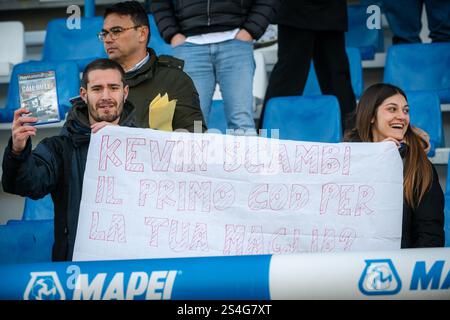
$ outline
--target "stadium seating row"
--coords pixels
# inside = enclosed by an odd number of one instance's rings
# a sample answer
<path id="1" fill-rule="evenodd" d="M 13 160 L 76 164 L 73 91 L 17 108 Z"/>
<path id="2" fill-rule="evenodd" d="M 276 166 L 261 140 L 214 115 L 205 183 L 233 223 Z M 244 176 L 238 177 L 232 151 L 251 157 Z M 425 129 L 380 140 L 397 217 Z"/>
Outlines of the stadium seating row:
<path id="1" fill-rule="evenodd" d="M 82 18 L 80 22 L 80 29 L 69 29 L 65 19 L 56 19 L 51 21 L 47 27 L 42 60 L 56 62 L 71 60 L 76 62 L 81 71 L 87 63 L 95 58 L 106 56 L 102 44 L 97 38 L 94 30 L 101 30 L 103 17 L 92 17 L 90 18 Z M 347 47 L 357 47 L 361 53 L 358 58 L 354 53 L 348 56 L 357 58 L 352 66 L 352 82 L 356 95 L 359 96 L 362 90 L 362 80 L 360 66 L 361 55 L 363 59 L 372 59 L 374 53 L 384 49 L 378 44 L 383 42 L 382 29 L 367 29 L 366 24 L 367 14 L 365 5 L 352 5 L 348 7 L 349 19 L 349 31 L 346 37 Z M 8 67 L 4 74 L 9 74 L 11 66 L 24 60 L 23 24 L 19 22 L 3 23 L 1 28 L 7 27 L 11 29 L 8 34 L 15 39 L 11 43 L 15 43 L 22 47 L 11 50 L 5 48 L 0 52 L 0 61 L 8 61 Z M 157 54 L 172 54 L 172 48 L 164 42 L 159 33 L 152 15 L 149 16 L 151 35 L 149 46 L 155 49 Z M 16 106 L 17 99 L 10 98 L 14 92 L 8 91 L 8 102 L 5 110 L 0 109 L 0 122 L 10 122 L 12 118 L 11 106 Z M 316 80 L 314 69 L 311 69 L 310 81 L 308 82 L 307 89 L 319 93 L 320 89 Z M 66 97 L 59 100 L 63 105 L 67 103 Z M 13 83 L 18 72 L 15 72 L 11 78 Z M 264 91 L 264 88 L 257 88 L 256 91 Z M 60 111 L 65 112 L 64 105 Z M 2 67 L 0 64 L 0 72 Z"/>
<path id="2" fill-rule="evenodd" d="M 81 30 L 85 30 L 88 32 L 74 32 L 66 27 L 66 19 L 57 19 L 52 21 L 48 24 L 44 50 L 44 55 L 43 60 L 65 60 L 67 54 L 73 59 L 77 59 L 81 69 L 86 62 L 85 57 L 105 56 L 101 46 L 94 37 L 86 38 L 86 33 L 101 29 L 103 19 L 100 16 L 81 20 Z M 361 51 L 362 60 L 373 59 L 375 53 L 383 51 L 383 32 L 381 28 L 377 29 L 369 29 L 367 26 L 367 18 L 368 18 L 367 5 L 348 5 L 348 31 L 346 34 L 346 46 L 351 47 L 356 47 Z M 0 25 L 4 37 L 8 37 L 4 41 L 10 45 L 0 48 L 0 75 L 9 75 L 8 68 L 23 61 L 25 52 L 24 27 L 22 23 L 18 21 L 11 22 L 1 22 Z M 158 32 L 152 15 L 149 15 L 152 34 L 150 46 L 159 48 L 158 54 L 171 54 L 171 47 L 164 42 Z M 67 39 L 67 36 L 73 37 L 75 35 L 80 35 L 77 39 L 71 37 L 71 42 L 78 46 L 77 50 L 70 53 L 60 49 L 60 44 Z"/>
<path id="3" fill-rule="evenodd" d="M 439 45 L 420 45 L 413 47 L 394 46 L 389 49 L 388 56 L 386 63 L 385 82 L 396 84 L 407 90 L 438 90 L 442 103 L 450 102 L 448 79 L 444 74 L 449 63 L 448 48 L 445 44 Z M 67 27 L 65 19 L 55 19 L 48 24 L 44 46 L 42 60 L 48 62 L 58 62 L 51 68 L 72 70 L 73 68 L 58 63 L 70 61 L 78 65 L 79 71 L 83 70 L 87 63 L 98 57 L 106 57 L 102 43 L 97 38 L 96 34 L 91 30 L 101 30 L 103 17 L 93 17 L 91 18 L 82 18 L 80 22 L 80 29 L 71 29 Z M 351 5 L 349 9 L 349 30 L 346 40 L 351 72 L 352 85 L 357 99 L 361 94 L 363 89 L 362 70 L 361 60 L 366 58 L 383 49 L 379 44 L 382 38 L 381 29 L 369 29 L 366 25 L 367 16 L 365 11 L 368 6 L 358 5 Z M 17 70 L 13 70 L 6 108 L 0 110 L 0 122 L 10 122 L 12 118 L 12 110 L 18 105 L 17 84 L 17 74 L 36 71 L 37 62 L 32 62 L 31 66 L 21 65 Z M 172 48 L 164 42 L 159 33 L 152 15 L 149 15 L 152 36 L 149 45 L 159 54 L 172 54 Z M 69 78 L 70 84 L 60 98 L 60 111 L 64 114 L 69 105 L 68 99 L 78 94 L 78 90 L 73 89 L 77 81 L 70 72 L 64 77 Z M 320 90 L 315 73 L 314 68 L 311 68 L 307 84 L 304 91 L 304 95 L 320 94 Z M 415 72 L 417 67 L 422 68 L 422 73 Z M 442 61 L 443 65 L 439 65 L 436 61 Z M 357 46 L 357 49 L 349 46 Z M 63 79 L 60 75 L 57 79 Z M 22 28 L 23 34 L 23 25 L 19 24 Z M 46 65 L 42 65 L 43 70 Z"/>
<path id="4" fill-rule="evenodd" d="M 450 103 L 450 79 L 446 73 L 450 67 L 450 43 L 439 43 L 437 44 L 417 44 L 392 46 L 388 51 L 384 81 L 398 86 L 408 91 L 437 91 L 441 104 Z M 18 64 L 14 67 L 11 78 L 6 108 L 0 109 L 0 122 L 11 122 L 14 110 L 20 105 L 19 98 L 18 78 L 19 74 L 51 70 L 55 71 L 58 84 L 58 100 L 61 114 L 64 115 L 70 106 L 69 99 L 79 94 L 79 69 L 94 58 L 89 58 L 78 56 L 71 60 L 57 60 L 58 57 L 50 55 L 56 61 L 32 61 Z M 361 97 L 363 86 L 361 56 L 357 48 L 346 48 L 347 54 L 349 58 L 352 86 L 357 98 Z M 310 68 L 310 73 L 303 94 L 308 95 L 320 95 L 321 93 L 314 68 Z M 168 50 L 160 38 L 160 51 Z M 156 35 L 151 38 L 157 43 Z M 43 57 L 49 57 L 48 53 Z"/>

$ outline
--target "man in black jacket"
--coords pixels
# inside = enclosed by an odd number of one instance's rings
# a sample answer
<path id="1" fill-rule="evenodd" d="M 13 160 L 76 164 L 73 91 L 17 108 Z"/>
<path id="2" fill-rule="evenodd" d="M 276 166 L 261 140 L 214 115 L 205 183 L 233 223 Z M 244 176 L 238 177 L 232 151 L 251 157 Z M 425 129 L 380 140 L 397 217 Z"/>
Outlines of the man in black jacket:
<path id="1" fill-rule="evenodd" d="M 68 114 L 65 126 L 59 135 L 42 140 L 32 152 L 31 137 L 36 135 L 36 127 L 30 125 L 38 119 L 31 117 L 21 117 L 28 112 L 24 107 L 15 111 L 12 127 L 12 136 L 5 150 L 2 165 L 3 170 L 2 181 L 3 189 L 7 192 L 36 199 L 41 198 L 50 193 L 54 203 L 55 242 L 53 247 L 52 260 L 57 261 L 71 260 L 74 247 L 86 160 L 91 135 L 107 125 L 133 126 L 134 109 L 130 102 L 126 102 L 129 87 L 124 84 L 124 72 L 120 65 L 113 61 L 106 59 L 98 59 L 89 64 L 84 71 L 80 90 L 81 100 L 74 105 Z"/>
<path id="2" fill-rule="evenodd" d="M 183 130 L 191 132 L 199 132 L 206 131 L 206 126 L 201 110 L 197 91 L 191 79 L 183 70 L 183 61 L 170 56 L 157 56 L 153 50 L 147 47 L 150 36 L 150 30 L 148 17 L 142 5 L 136 1 L 128 1 L 115 4 L 105 9 L 103 31 L 98 35 L 104 44 L 105 50 L 109 58 L 121 64 L 126 73 L 125 78 L 130 88 L 128 99 L 136 108 L 136 126 L 143 128 L 149 128 L 149 105 L 158 94 L 162 96 L 167 93 L 169 100 L 177 100 L 171 123 L 172 130 Z"/>
<path id="3" fill-rule="evenodd" d="M 151 6 L 159 30 L 165 41 L 174 47 L 174 56 L 185 60 L 185 70 L 193 80 L 200 96 L 200 104 L 206 119 L 210 112 L 212 98 L 216 84 L 219 84 L 223 99 L 228 128 L 233 129 L 254 130 L 255 126 L 252 109 L 253 103 L 253 79 L 255 68 L 255 64 L 253 56 L 253 41 L 262 36 L 271 20 L 275 16 L 278 0 L 213 1 L 209 0 L 185 0 L 181 1 L 163 0 L 153 0 Z"/>
<path id="4" fill-rule="evenodd" d="M 278 60 L 270 77 L 264 104 L 272 97 L 301 95 L 306 83 L 310 66 L 313 60 L 322 95 L 335 95 L 339 101 L 341 112 L 341 119 L 344 127 L 347 115 L 356 108 L 355 94 L 352 90 L 348 60 L 345 50 L 345 32 L 347 28 L 347 7 L 346 0 L 284 0 L 281 5 L 277 16 L 275 20 L 278 24 Z M 264 112 L 262 112 L 259 125 L 262 125 Z"/>

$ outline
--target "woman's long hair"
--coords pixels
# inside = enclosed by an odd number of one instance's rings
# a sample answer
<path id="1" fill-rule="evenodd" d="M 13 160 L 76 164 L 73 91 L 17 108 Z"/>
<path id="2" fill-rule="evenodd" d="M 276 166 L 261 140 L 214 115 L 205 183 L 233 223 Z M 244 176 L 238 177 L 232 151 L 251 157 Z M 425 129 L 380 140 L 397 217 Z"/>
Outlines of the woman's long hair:
<path id="1" fill-rule="evenodd" d="M 427 144 L 412 129 L 410 124 L 405 134 L 405 140 L 407 147 L 404 157 L 404 179 L 403 183 L 405 200 L 411 208 L 417 208 L 423 197 L 430 187 L 433 176 L 432 168 L 424 150 Z M 346 131 L 344 137 L 344 141 L 353 142 L 359 141 L 362 142 L 373 142 L 372 129 L 372 125 L 371 120 L 375 118 L 379 107 L 386 99 L 397 94 L 401 95 L 406 99 L 406 94 L 399 88 L 389 84 L 380 83 L 371 86 L 365 91 L 360 100 L 354 113 L 353 118 L 354 127 Z"/>

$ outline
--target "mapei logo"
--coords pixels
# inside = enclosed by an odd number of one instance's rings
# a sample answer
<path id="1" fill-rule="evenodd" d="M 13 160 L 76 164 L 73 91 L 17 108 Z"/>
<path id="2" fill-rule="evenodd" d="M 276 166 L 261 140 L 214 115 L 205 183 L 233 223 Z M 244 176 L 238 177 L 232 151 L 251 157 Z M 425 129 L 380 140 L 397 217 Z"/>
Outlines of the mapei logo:
<path id="1" fill-rule="evenodd" d="M 162 270 L 147 272 L 135 272 L 127 273 L 123 272 L 109 273 L 80 273 L 80 269 L 68 268 L 71 274 L 67 279 L 61 278 L 66 281 L 67 285 L 64 290 L 57 273 L 53 271 L 43 272 L 30 272 L 31 278 L 28 283 L 23 296 L 23 300 L 66 300 L 66 292 L 68 295 L 67 299 L 80 300 L 92 299 L 95 300 L 121 300 L 144 299 L 148 300 L 163 299 L 171 299 L 173 287 L 177 275 L 181 274 L 181 271 L 173 270 L 166 271 Z"/>
<path id="2" fill-rule="evenodd" d="M 89 274 L 80 274 L 77 279 L 73 295 L 73 300 L 126 300 L 141 299 L 150 300 L 171 299 L 172 291 L 178 272 L 177 270 L 171 270 L 169 271 L 153 271 L 149 273 L 145 272 L 132 272 L 128 275 L 123 272 L 119 272 L 109 275 L 106 273 L 98 273 L 93 277 L 89 278 Z"/>
<path id="3" fill-rule="evenodd" d="M 402 284 L 399 276 L 391 260 L 389 259 L 382 259 L 380 260 L 366 260 L 366 266 L 361 276 L 359 283 L 359 288 L 362 293 L 366 295 L 393 295 L 398 293 L 401 289 Z"/>
<path id="4" fill-rule="evenodd" d="M 30 274 L 31 278 L 26 288 L 24 295 L 24 300 L 65 300 L 66 298 L 65 293 L 59 280 L 58 276 L 56 272 L 31 272 Z"/>

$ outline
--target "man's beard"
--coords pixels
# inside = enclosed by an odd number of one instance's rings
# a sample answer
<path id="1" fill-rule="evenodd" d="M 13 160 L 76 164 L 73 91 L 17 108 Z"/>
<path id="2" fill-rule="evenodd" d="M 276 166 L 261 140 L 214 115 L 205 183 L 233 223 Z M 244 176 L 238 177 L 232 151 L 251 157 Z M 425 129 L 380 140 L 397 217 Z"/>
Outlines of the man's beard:
<path id="1" fill-rule="evenodd" d="M 102 100 L 98 101 L 96 105 L 94 107 L 90 102 L 88 96 L 87 99 L 88 110 L 91 117 L 94 121 L 99 122 L 105 121 L 106 122 L 113 122 L 119 118 L 121 114 L 120 114 L 119 110 L 123 110 L 123 103 L 118 104 L 116 101 L 112 100 L 111 99 L 106 101 Z M 100 115 L 98 111 L 100 108 L 99 104 L 108 104 L 108 108 L 112 109 L 108 114 L 104 114 Z"/>

